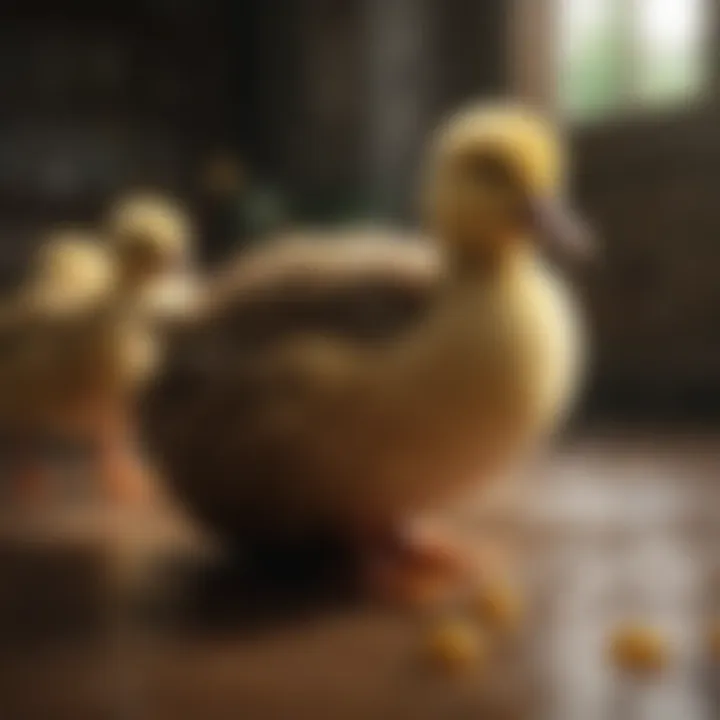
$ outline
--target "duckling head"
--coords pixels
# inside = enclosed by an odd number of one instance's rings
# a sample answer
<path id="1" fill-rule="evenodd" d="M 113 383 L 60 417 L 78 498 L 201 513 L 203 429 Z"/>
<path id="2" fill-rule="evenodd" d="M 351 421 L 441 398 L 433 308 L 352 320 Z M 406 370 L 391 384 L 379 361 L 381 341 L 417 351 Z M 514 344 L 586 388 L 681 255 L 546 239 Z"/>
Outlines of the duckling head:
<path id="1" fill-rule="evenodd" d="M 74 306 L 78 303 L 94 301 L 103 296 L 114 283 L 114 266 L 109 255 L 100 244 L 92 233 L 79 229 L 61 229 L 50 234 L 41 245 L 33 259 L 30 277 L 26 292 L 31 299 L 49 307 L 60 308 Z"/>
<path id="2" fill-rule="evenodd" d="M 187 263 L 190 254 L 191 236 L 190 222 L 181 207 L 169 199 L 157 195 L 139 194 L 121 199 L 111 210 L 107 224 L 108 231 L 117 260 L 122 281 L 130 286 L 143 285 L 155 278 L 181 268 Z"/>
<path id="3" fill-rule="evenodd" d="M 497 259 L 533 241 L 562 245 L 579 253 L 586 250 L 589 242 L 586 230 L 563 203 L 566 168 L 565 148 L 553 125 L 524 107 L 510 105 L 479 105 L 454 115 L 441 130 L 431 155 L 425 189 L 425 210 L 427 221 L 436 236 L 445 243 L 449 251 L 463 260 L 480 262 Z"/>

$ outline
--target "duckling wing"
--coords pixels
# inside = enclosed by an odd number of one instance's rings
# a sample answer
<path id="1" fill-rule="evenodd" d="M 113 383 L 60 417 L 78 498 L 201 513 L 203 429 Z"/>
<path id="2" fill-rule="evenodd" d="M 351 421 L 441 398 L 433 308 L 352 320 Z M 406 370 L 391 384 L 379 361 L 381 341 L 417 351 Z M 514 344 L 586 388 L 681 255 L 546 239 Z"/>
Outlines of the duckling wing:
<path id="1" fill-rule="evenodd" d="M 355 230 L 342 233 L 329 231 L 290 236 L 241 255 L 215 282 L 209 296 L 205 314 L 219 320 L 236 341 L 248 344 L 267 343 L 299 333 L 312 333 L 364 342 L 393 338 L 425 314 L 439 285 L 441 265 L 436 248 L 420 238 L 389 231 L 371 231 Z"/>
<path id="2" fill-rule="evenodd" d="M 277 389 L 291 385 L 317 390 L 337 381 L 343 369 L 411 328 L 427 314 L 441 281 L 442 269 L 437 250 L 421 240 L 396 234 L 354 231 L 339 235 L 328 232 L 289 236 L 242 255 L 206 287 L 202 306 L 174 331 L 168 343 L 162 376 L 150 394 L 168 396 L 178 395 L 176 386 L 218 387 L 231 382 L 236 389 L 242 385 L 243 406 L 247 407 L 246 393 L 251 395 L 264 410 L 271 397 L 287 395 Z"/>
<path id="3" fill-rule="evenodd" d="M 441 281 L 442 268 L 438 253 L 423 240 L 356 231 L 339 237 L 327 234 L 286 238 L 243 255 L 213 282 L 206 305 L 171 343 L 164 367 L 150 385 L 144 403 L 145 434 L 161 470 L 200 515 L 231 532 L 252 523 L 298 497 L 312 504 L 324 482 L 341 482 L 331 458 L 335 433 L 346 433 L 366 369 L 373 367 L 373 354 L 426 317 Z M 302 515 L 293 508 L 284 517 Z"/>

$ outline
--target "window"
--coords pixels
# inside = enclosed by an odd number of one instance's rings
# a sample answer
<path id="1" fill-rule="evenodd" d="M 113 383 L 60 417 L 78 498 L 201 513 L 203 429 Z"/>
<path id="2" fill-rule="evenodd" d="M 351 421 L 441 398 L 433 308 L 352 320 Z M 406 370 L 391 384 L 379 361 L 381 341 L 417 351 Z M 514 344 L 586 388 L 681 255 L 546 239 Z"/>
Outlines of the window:
<path id="1" fill-rule="evenodd" d="M 558 0 L 560 9 L 559 17 L 558 98 L 561 110 L 572 119 L 600 119 L 638 109 L 660 109 L 678 106 L 700 97 L 707 84 L 706 40 L 711 0 Z"/>

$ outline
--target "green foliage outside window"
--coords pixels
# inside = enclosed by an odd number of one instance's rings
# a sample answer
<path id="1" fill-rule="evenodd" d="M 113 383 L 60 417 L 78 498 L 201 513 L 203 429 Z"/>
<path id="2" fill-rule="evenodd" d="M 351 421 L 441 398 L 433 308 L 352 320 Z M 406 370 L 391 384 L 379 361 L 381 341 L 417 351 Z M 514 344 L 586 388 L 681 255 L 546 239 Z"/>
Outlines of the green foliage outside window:
<path id="1" fill-rule="evenodd" d="M 559 103 L 566 115 L 577 120 L 600 119 L 638 109 L 660 109 L 680 105 L 701 95 L 706 81 L 706 53 L 705 30 L 708 25 L 709 0 L 558 0 L 560 4 L 559 23 Z"/>

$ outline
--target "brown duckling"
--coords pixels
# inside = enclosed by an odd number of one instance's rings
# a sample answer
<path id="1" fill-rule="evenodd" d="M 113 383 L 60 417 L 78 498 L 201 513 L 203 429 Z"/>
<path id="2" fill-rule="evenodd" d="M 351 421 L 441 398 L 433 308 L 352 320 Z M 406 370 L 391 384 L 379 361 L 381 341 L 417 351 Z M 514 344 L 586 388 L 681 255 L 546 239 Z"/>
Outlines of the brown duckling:
<path id="1" fill-rule="evenodd" d="M 327 528 L 355 547 L 361 556 L 395 569 L 399 577 L 465 565 L 403 531 L 407 520 L 458 497 L 463 491 L 501 476 L 556 428 L 576 393 L 582 362 L 582 339 L 571 294 L 543 258 L 540 246 L 547 239 L 580 241 L 575 225 L 556 212 L 564 185 L 563 148 L 552 127 L 531 113 L 516 107 L 480 106 L 456 116 L 441 131 L 428 163 L 425 197 L 426 227 L 435 247 L 416 240 L 397 242 L 377 235 L 366 241 L 354 234 L 329 240 L 298 237 L 249 251 L 210 287 L 204 306 L 171 346 L 166 367 L 151 383 L 144 423 L 163 472 L 192 509 L 225 537 L 251 545 L 279 535 L 291 543 L 313 528 Z"/>

